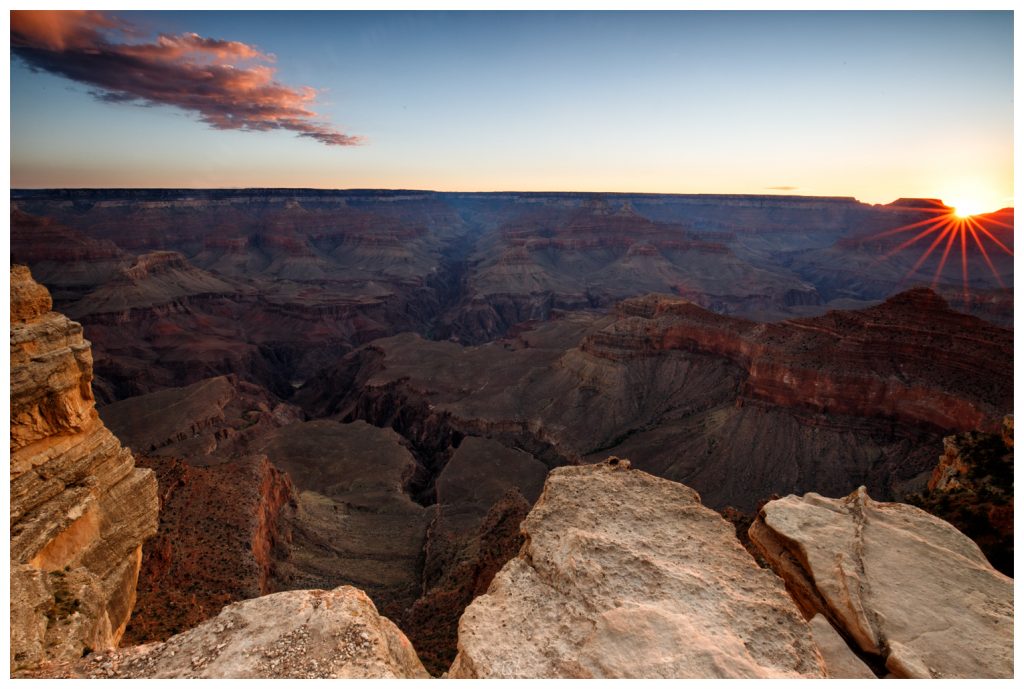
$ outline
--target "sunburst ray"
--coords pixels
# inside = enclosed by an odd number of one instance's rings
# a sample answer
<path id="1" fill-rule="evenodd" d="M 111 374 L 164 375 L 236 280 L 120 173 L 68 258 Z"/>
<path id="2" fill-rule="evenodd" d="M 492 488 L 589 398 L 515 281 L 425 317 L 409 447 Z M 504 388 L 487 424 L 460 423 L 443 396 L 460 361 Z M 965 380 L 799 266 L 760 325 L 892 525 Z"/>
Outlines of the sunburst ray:
<path id="1" fill-rule="evenodd" d="M 1005 284 L 986 245 L 988 241 L 1012 258 L 1013 250 L 993 232 L 1004 230 L 1013 231 L 1013 226 L 987 215 L 959 215 L 954 208 L 944 205 L 940 208 L 914 208 L 920 211 L 941 211 L 941 215 L 932 216 L 871 235 L 860 243 L 887 238 L 899 239 L 898 235 L 917 230 L 913 235 L 903 239 L 875 261 L 883 261 L 910 248 L 925 238 L 930 238 L 931 242 L 900 281 L 900 285 L 915 277 L 921 278 L 919 271 L 940 246 L 944 244 L 930 283 L 932 288 L 936 288 L 941 282 L 951 255 L 958 244 L 962 291 L 965 300 L 970 300 L 970 266 L 969 253 L 977 249 L 1000 287 L 1005 288 Z"/>

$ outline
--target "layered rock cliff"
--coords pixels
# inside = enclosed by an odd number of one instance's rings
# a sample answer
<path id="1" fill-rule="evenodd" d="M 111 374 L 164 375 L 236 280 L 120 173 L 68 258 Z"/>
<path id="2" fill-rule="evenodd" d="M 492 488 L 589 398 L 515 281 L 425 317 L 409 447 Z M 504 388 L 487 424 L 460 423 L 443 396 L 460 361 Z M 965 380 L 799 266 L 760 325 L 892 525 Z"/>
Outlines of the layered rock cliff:
<path id="1" fill-rule="evenodd" d="M 559 310 L 604 308 L 623 298 L 651 292 L 675 293 L 709 309 L 761 321 L 820 314 L 828 308 L 861 308 L 905 288 L 909 251 L 885 261 L 874 248 L 867 253 L 844 239 L 875 235 L 934 216 L 933 210 L 915 204 L 874 207 L 841 198 L 620 194 L 455 194 L 426 192 L 279 190 L 20 190 L 12 193 L 11 244 L 13 260 L 29 264 L 65 311 L 88 328 L 96 353 L 96 396 L 104 403 L 229 372 L 264 386 L 286 400 L 293 384 L 310 379 L 340 353 L 373 339 L 404 331 L 477 343 L 499 336 L 523 321 L 548 319 Z M 997 249 L 986 259 L 968 242 L 969 298 L 950 301 L 955 307 L 1012 324 L 1012 289 L 994 290 L 999 281 L 1012 288 L 1012 257 Z M 949 271 L 937 284 L 943 295 L 963 294 L 959 271 Z M 1012 248 L 1012 214 L 991 227 Z M 931 276 L 939 251 L 921 268 Z M 1002 277 L 993 283 L 989 261 Z"/>
<path id="2" fill-rule="evenodd" d="M 688 302 L 662 295 L 622 301 L 617 317 L 563 312 L 557 320 L 536 324 L 501 342 L 465 347 L 406 334 L 377 341 L 347 356 L 291 398 L 311 415 L 390 426 L 423 449 L 436 475 L 461 437 L 480 436 L 531 454 L 549 467 L 580 461 L 599 461 L 611 453 L 629 457 L 639 469 L 692 486 L 715 510 L 731 506 L 750 512 L 769 495 L 816 491 L 839 496 L 862 484 L 886 500 L 920 488 L 934 465 L 934 450 L 942 437 L 974 420 L 996 425 L 1010 403 L 1012 386 L 1004 372 L 1012 333 L 946 309 L 940 299 L 912 295 L 872 309 L 775 324 L 758 324 L 715 314 Z"/>
<path id="3" fill-rule="evenodd" d="M 27 267 L 14 265 L 11 270 L 11 660 L 12 672 L 45 661 L 78 658 L 86 651 L 113 647 L 122 635 L 133 606 L 144 540 L 157 531 L 156 481 L 151 470 L 136 468 L 132 456 L 102 423 L 93 405 L 91 352 L 80 325 L 51 310 L 52 301 L 46 289 L 34 282 Z"/>
<path id="4" fill-rule="evenodd" d="M 915 289 L 896 295 L 880 305 L 859 311 L 833 311 L 819 317 L 763 325 L 710 312 L 687 301 L 654 295 L 623 301 L 618 307 L 619 321 L 587 338 L 581 348 L 591 354 L 616 360 L 649 356 L 660 351 L 685 350 L 722 356 L 743 367 L 747 374 L 742 390 L 743 396 L 779 406 L 866 417 L 886 417 L 906 423 L 927 424 L 944 429 L 998 429 L 1005 409 L 1012 407 L 1012 383 L 1001 364 L 1012 360 L 1013 344 L 1012 331 L 951 310 L 942 298 L 927 289 Z"/>

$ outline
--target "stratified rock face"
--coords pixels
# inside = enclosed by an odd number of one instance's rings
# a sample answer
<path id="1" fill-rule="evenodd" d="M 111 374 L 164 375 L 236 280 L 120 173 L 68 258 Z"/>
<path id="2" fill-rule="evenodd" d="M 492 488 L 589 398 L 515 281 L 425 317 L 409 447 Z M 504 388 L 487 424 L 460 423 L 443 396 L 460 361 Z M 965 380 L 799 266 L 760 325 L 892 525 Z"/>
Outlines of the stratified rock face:
<path id="1" fill-rule="evenodd" d="M 410 642 L 390 620 L 379 615 L 371 600 L 361 591 L 347 585 L 331 590 L 301 590 L 278 593 L 226 606 L 217 617 L 161 643 L 126 648 L 105 656 L 92 656 L 76 664 L 56 669 L 53 675 L 74 677 L 151 678 L 294 678 L 428 678 Z"/>
<path id="2" fill-rule="evenodd" d="M 486 595 L 477 598 L 465 611 L 459 626 L 459 653 L 449 673 L 453 677 L 507 678 L 630 677 L 823 677 L 824 668 L 807 626 L 775 574 L 759 568 L 735 538 L 731 525 L 701 504 L 697 494 L 685 486 L 630 469 L 627 462 L 613 457 L 606 464 L 558 468 L 550 473 L 541 498 L 522 525 L 527 540 L 521 552 L 498 573 Z"/>
<path id="3" fill-rule="evenodd" d="M 811 492 L 802 497 L 791 496 L 768 503 L 750 529 L 751 538 L 808 614 L 823 612 L 864 651 L 882 657 L 893 676 L 915 678 L 1007 678 L 1013 676 L 1013 580 L 992 569 L 975 543 L 949 524 L 914 507 L 898 503 L 881 503 L 871 500 L 863 488 L 842 499 L 827 499 Z"/>
<path id="4" fill-rule="evenodd" d="M 84 650 L 115 646 L 123 632 L 134 602 L 143 541 L 157 531 L 156 482 L 150 470 L 136 469 L 132 456 L 104 426 L 94 409 L 91 389 L 92 363 L 89 343 L 83 339 L 81 326 L 50 310 L 50 296 L 22 265 L 11 268 L 11 671 L 44 661 L 78 658 Z"/>
<path id="5" fill-rule="evenodd" d="M 619 320 L 601 331 L 590 335 L 581 347 L 590 354 L 615 360 L 649 356 L 665 350 L 683 350 L 723 356 L 745 369 L 744 396 L 779 407 L 810 409 L 833 414 L 890 418 L 904 423 L 929 424 L 942 429 L 997 429 L 1013 400 L 1012 381 L 1004 368 L 1014 355 L 1012 331 L 951 310 L 944 300 L 929 289 L 915 289 L 895 295 L 881 305 L 858 311 L 833 311 L 818 317 L 763 325 L 713 313 L 684 300 L 657 295 L 627 300 L 618 305 Z"/>
<path id="6" fill-rule="evenodd" d="M 527 320 L 546 320 L 562 310 L 603 308 L 620 299 L 650 292 L 674 293 L 716 312 L 764 321 L 819 314 L 830 308 L 861 308 L 901 290 L 917 252 L 909 251 L 881 260 L 894 245 L 864 240 L 885 231 L 888 243 L 905 241 L 888 230 L 936 217 L 934 205 L 867 206 L 850 198 L 558 193 L 473 194 L 359 190 L 156 190 L 13 190 L 10 254 L 51 290 L 61 310 L 85 325 L 94 344 L 97 398 L 104 403 L 228 373 L 266 387 L 283 398 L 344 352 L 377 338 L 411 330 L 439 340 L 454 337 L 467 344 L 488 341 Z M 1006 324 L 1012 323 L 1012 257 L 1000 249 L 986 256 L 967 243 L 971 300 L 953 305 Z M 993 217 L 993 228 L 1012 251 L 1012 209 Z M 937 284 L 941 294 L 962 293 L 960 271 L 946 271 Z M 941 252 L 919 266 L 922 279 L 930 283 Z M 990 262 L 1008 287 L 995 289 Z"/>

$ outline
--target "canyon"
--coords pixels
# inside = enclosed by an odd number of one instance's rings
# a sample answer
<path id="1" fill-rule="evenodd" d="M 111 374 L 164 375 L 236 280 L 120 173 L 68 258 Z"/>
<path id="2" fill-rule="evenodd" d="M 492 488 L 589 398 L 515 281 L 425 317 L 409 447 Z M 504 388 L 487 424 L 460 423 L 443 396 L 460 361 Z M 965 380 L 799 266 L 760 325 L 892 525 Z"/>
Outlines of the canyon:
<path id="1" fill-rule="evenodd" d="M 230 372 L 284 397 L 338 356 L 374 339 L 406 331 L 473 345 L 492 340 L 525 321 L 547 319 L 553 310 L 603 309 L 624 298 L 653 292 L 679 295 L 713 311 L 760 321 L 819 315 L 832 308 L 867 306 L 912 286 L 931 285 L 953 305 L 1007 326 L 1012 320 L 1012 257 L 994 246 L 987 256 L 1001 277 L 996 279 L 972 243 L 966 252 L 971 294 L 965 305 L 959 272 L 950 269 L 932 280 L 940 259 L 934 255 L 910 272 L 917 252 L 886 253 L 905 235 L 877 236 L 936 216 L 936 208 L 909 199 L 874 207 L 847 198 L 581 194 L 465 194 L 406 191 L 246 190 L 18 190 L 12 191 L 11 258 L 30 267 L 64 313 L 86 326 L 97 350 L 95 388 L 101 404 Z M 1003 246 L 1012 251 L 1012 233 L 992 224 Z M 1012 226 L 1012 208 L 993 215 L 993 221 Z"/>
<path id="2" fill-rule="evenodd" d="M 12 192 L 11 258 L 29 266 L 12 271 L 12 474 L 21 446 L 83 432 L 120 466 L 96 496 L 135 476 L 140 526 L 117 538 L 129 564 L 117 572 L 121 595 L 108 614 L 112 632 L 89 648 L 126 647 L 75 666 L 73 650 L 51 659 L 74 677 L 110 671 L 128 676 L 275 676 L 269 666 L 256 671 L 238 653 L 195 652 L 201 663 L 177 665 L 165 644 L 230 644 L 221 616 L 258 620 L 261 602 L 279 596 L 317 626 L 324 594 L 359 610 L 374 641 L 347 638 L 345 667 L 293 666 L 293 676 L 636 676 L 658 644 L 697 625 L 736 642 L 665 662 L 662 676 L 825 676 L 833 668 L 910 676 L 957 675 L 919 648 L 909 654 L 856 637 L 822 593 L 791 596 L 796 579 L 759 569 L 782 551 L 764 536 L 779 496 L 793 495 L 837 515 L 907 501 L 952 522 L 982 546 L 955 545 L 974 568 L 1012 569 L 1012 430 L 1003 431 L 1012 407 L 1012 257 L 965 253 L 971 293 L 964 291 L 959 269 L 932 283 L 938 256 L 907 273 L 919 254 L 886 256 L 903 238 L 878 235 L 934 216 L 933 204 L 911 199 L 874 207 L 847 198 L 283 190 L 24 190 Z M 649 587 L 602 617 L 592 637 L 497 641 L 494 619 L 557 613 L 516 609 L 514 600 L 563 575 L 558 547 L 587 559 L 598 551 L 636 566 Z M 740 640 L 767 636 L 747 623 L 762 613 L 735 607 L 744 595 L 723 585 L 717 610 L 658 607 L 648 598 L 686 600 L 678 581 L 682 570 L 772 590 L 789 635 L 745 651 Z M 44 393 L 37 344 L 15 358 L 15 297 L 27 325 L 43 318 L 24 342 L 61 341 L 65 380 L 59 392 Z M 587 607 L 594 591 L 625 586 L 596 571 L 575 570 L 550 603 Z M 663 534 L 682 529 L 717 554 L 692 571 L 694 552 L 659 553 Z M 567 646 L 559 661 L 520 656 L 546 639 Z M 588 496 L 597 498 L 598 537 L 561 513 L 588 514 Z M 993 570 L 983 584 L 995 600 L 1005 601 L 1005 576 Z M 647 505 L 628 492 L 632 481 L 664 499 Z M 648 571 L 663 556 L 687 564 Z M 918 509 L 913 528 L 936 532 Z M 978 675 L 1006 674 L 1001 658 Z M 812 493 L 853 506 L 827 508 Z M 629 458 L 632 466 L 605 464 L 608 455 Z M 638 523 L 648 540 L 630 541 Z M 1012 225 L 1012 208 L 994 216 Z M 59 478 L 67 494 L 78 478 Z"/>

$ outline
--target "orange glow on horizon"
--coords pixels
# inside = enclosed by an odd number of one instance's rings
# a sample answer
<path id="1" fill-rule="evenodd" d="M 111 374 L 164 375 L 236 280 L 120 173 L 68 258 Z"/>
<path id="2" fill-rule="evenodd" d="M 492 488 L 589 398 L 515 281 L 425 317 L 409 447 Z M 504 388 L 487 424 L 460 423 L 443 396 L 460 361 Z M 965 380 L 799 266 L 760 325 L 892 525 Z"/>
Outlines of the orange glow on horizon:
<path id="1" fill-rule="evenodd" d="M 952 207 L 952 213 L 957 217 L 962 219 L 972 217 L 984 213 L 988 210 L 983 203 L 975 199 L 966 198 L 955 201 L 949 205 Z"/>
<path id="2" fill-rule="evenodd" d="M 1014 252 L 996 236 L 997 232 L 1013 232 L 1013 226 L 995 219 L 975 203 L 965 200 L 953 206 L 942 206 L 918 209 L 937 215 L 873 235 L 868 239 L 877 239 L 918 230 L 914 234 L 884 254 L 882 261 L 908 249 L 922 239 L 931 238 L 930 243 L 903 278 L 905 280 L 915 274 L 933 253 L 941 247 L 941 257 L 931 281 L 931 286 L 934 290 L 942 276 L 954 247 L 959 245 L 961 278 L 964 298 L 970 299 L 968 259 L 968 250 L 976 246 L 1000 288 L 1006 286 L 991 259 L 989 248 L 995 247 L 1012 257 Z M 986 247 L 987 242 L 993 246 Z"/>

